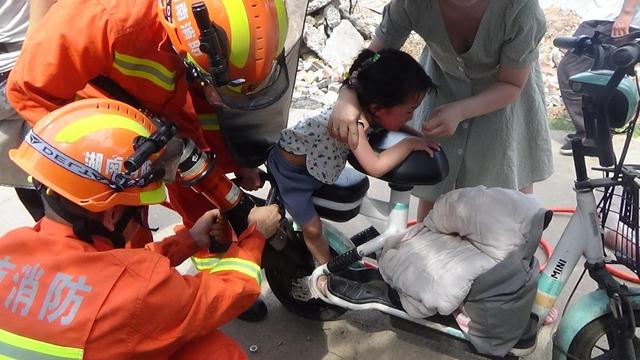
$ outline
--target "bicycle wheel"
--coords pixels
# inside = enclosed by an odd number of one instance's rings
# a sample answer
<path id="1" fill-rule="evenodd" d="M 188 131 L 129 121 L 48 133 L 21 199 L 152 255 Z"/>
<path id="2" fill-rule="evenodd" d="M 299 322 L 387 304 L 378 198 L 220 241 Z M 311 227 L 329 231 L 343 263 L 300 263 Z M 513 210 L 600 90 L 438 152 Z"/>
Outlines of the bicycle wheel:
<path id="1" fill-rule="evenodd" d="M 579 331 L 572 342 L 569 348 L 568 359 L 578 359 L 582 360 L 591 359 L 621 359 L 614 351 L 615 347 L 615 342 L 613 336 L 613 330 L 610 324 L 611 314 L 608 314 L 593 321 Z M 636 336 L 640 336 L 640 310 L 634 310 L 634 314 L 636 326 Z M 636 358 L 640 360 L 640 342 L 637 338 L 633 340 Z"/>
<path id="2" fill-rule="evenodd" d="M 314 261 L 305 244 L 301 234 L 289 228 L 287 232 L 287 242 L 283 250 L 276 250 L 270 246 L 266 246 L 263 255 L 262 262 L 266 277 L 272 292 L 284 307 L 290 312 L 307 319 L 319 321 L 332 321 L 340 317 L 347 310 L 336 306 L 328 304 L 318 299 L 302 300 L 294 296 L 294 282 L 299 279 L 311 274 L 315 267 Z"/>

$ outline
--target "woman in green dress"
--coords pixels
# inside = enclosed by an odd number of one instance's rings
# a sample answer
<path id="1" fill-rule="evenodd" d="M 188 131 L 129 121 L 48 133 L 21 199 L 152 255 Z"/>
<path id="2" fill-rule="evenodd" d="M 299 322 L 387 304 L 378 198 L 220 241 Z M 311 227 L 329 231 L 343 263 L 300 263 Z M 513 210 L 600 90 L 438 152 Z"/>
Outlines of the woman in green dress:
<path id="1" fill-rule="evenodd" d="M 450 174 L 442 183 L 432 186 L 416 186 L 412 193 L 419 198 L 418 221 L 424 218 L 438 196 L 455 188 L 481 185 L 517 189 L 530 194 L 533 190 L 533 184 L 550 176 L 553 170 L 550 140 L 546 116 L 542 77 L 538 62 L 538 45 L 545 32 L 545 18 L 537 0 L 392 0 L 384 9 L 383 18 L 369 47 L 375 51 L 385 48 L 400 48 L 413 30 L 427 42 L 420 61 L 439 88 L 437 95 L 428 98 L 415 113 L 413 125 L 425 135 L 441 143 L 450 163 Z M 355 121 L 360 111 L 352 91 L 343 87 L 332 114 L 329 129 L 332 136 L 354 145 L 358 135 Z"/>

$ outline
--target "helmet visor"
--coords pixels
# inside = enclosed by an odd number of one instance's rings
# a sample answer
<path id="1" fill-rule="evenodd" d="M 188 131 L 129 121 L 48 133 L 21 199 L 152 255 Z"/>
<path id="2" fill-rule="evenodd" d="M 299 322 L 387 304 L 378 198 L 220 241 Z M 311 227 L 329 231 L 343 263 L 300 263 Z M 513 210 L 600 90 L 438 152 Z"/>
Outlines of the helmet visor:
<path id="1" fill-rule="evenodd" d="M 209 89 L 205 91 L 207 99 L 212 105 L 220 105 L 221 102 L 223 106 L 239 110 L 247 111 L 258 110 L 268 107 L 279 101 L 287 91 L 289 86 L 289 77 L 284 55 L 283 51 L 275 62 L 269 77 L 262 82 L 257 88 L 248 93 L 241 93 L 241 86 L 235 87 L 231 85 L 216 87 L 209 85 Z M 212 95 L 210 90 L 216 91 Z"/>

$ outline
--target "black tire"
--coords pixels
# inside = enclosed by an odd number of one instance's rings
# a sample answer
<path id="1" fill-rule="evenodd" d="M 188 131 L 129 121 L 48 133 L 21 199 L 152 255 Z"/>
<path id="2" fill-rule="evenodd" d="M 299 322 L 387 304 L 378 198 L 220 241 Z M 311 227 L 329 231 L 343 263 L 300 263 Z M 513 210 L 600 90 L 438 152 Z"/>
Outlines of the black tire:
<path id="1" fill-rule="evenodd" d="M 318 299 L 313 299 L 309 301 L 301 301 L 291 296 L 292 281 L 310 275 L 314 268 L 314 263 L 311 255 L 305 245 L 300 233 L 294 231 L 289 227 L 287 234 L 287 242 L 283 250 L 277 250 L 267 244 L 263 253 L 262 263 L 266 277 L 272 292 L 284 307 L 291 312 L 304 318 L 317 321 L 332 321 L 340 317 L 347 310 L 336 306 L 328 304 Z"/>
<path id="2" fill-rule="evenodd" d="M 582 360 L 591 359 L 620 359 L 612 350 L 614 343 L 612 335 L 613 331 L 610 320 L 612 319 L 612 314 L 607 314 L 596 319 L 580 330 L 573 340 L 569 348 L 569 359 L 578 359 Z M 634 310 L 634 314 L 636 326 L 636 335 L 637 337 L 640 325 L 640 310 Z M 634 339 L 634 347 L 637 359 L 640 359 L 640 340 Z"/>

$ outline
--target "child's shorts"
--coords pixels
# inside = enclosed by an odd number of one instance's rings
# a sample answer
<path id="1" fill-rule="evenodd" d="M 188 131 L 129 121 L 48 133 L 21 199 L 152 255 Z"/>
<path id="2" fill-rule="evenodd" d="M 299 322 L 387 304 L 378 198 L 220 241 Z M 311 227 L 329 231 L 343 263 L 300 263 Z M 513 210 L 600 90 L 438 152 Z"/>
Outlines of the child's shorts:
<path id="1" fill-rule="evenodd" d="M 281 151 L 283 151 L 279 146 L 275 145 L 270 149 L 267 161 L 267 165 L 268 171 L 276 180 L 281 199 L 286 209 L 291 215 L 294 221 L 300 225 L 305 225 L 317 214 L 312 199 L 313 192 L 322 187 L 324 184 L 307 172 L 306 166 L 293 165 L 283 157 Z"/>

